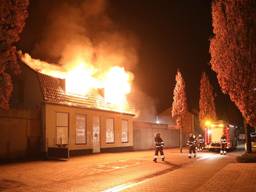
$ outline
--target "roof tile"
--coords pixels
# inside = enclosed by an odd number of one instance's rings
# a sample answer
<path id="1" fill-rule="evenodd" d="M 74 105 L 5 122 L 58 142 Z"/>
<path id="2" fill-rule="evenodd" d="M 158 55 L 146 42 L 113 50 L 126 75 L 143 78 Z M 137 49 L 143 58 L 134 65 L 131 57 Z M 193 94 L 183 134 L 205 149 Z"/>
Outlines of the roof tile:
<path id="1" fill-rule="evenodd" d="M 121 109 L 119 110 L 113 105 L 104 101 L 104 98 L 99 95 L 89 95 L 85 97 L 83 96 L 79 96 L 69 95 L 65 93 L 65 80 L 52 77 L 42 74 L 38 73 L 38 76 L 43 96 L 44 102 L 49 103 L 57 104 L 61 104 L 70 106 L 74 106 L 86 108 L 91 108 L 104 110 L 125 113 L 133 115 L 134 114 L 134 110 L 131 106 L 127 109 L 123 110 Z"/>

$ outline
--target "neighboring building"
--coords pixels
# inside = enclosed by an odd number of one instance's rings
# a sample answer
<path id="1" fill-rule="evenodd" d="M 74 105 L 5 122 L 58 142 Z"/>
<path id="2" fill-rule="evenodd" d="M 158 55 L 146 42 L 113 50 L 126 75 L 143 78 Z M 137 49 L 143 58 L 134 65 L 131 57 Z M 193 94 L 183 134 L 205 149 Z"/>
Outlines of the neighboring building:
<path id="1" fill-rule="evenodd" d="M 184 118 L 182 120 L 182 128 L 183 137 L 186 137 L 189 133 L 193 133 L 198 134 L 200 130 L 199 127 L 198 113 L 194 111 L 192 112 L 191 113 L 190 111 L 186 113 Z M 170 125 L 169 126 L 169 127 L 173 127 L 178 129 L 178 127 L 176 127 L 176 121 L 175 119 L 171 117 L 171 108 L 167 108 L 167 109 L 160 113 L 157 118 L 158 118 L 159 123 L 166 124 Z"/>
<path id="2" fill-rule="evenodd" d="M 173 118 L 171 118 L 171 107 L 162 112 L 158 115 L 152 118 L 152 120 L 148 122 L 138 119 L 135 120 L 133 125 L 134 129 L 134 148 L 138 150 L 149 149 L 154 148 L 154 138 L 156 133 L 160 133 L 165 143 L 165 147 L 179 147 L 180 132 L 180 128 L 176 125 L 176 120 Z M 193 133 L 198 134 L 199 124 L 198 115 L 195 113 L 188 112 L 182 122 L 183 127 L 182 132 L 184 145 L 185 144 L 186 138 L 189 133 Z"/>
<path id="3" fill-rule="evenodd" d="M 165 110 L 158 114 L 158 116 L 156 118 L 156 123 L 163 124 L 168 124 L 168 126 L 174 128 L 179 128 L 177 127 L 176 127 L 176 123 L 175 119 L 171 118 L 171 108 L 169 108 Z"/>
<path id="4" fill-rule="evenodd" d="M 179 130 L 173 127 L 171 128 L 166 124 L 162 124 L 150 122 L 136 121 L 138 120 L 134 121 L 134 149 L 139 150 L 151 149 L 155 147 L 155 143 L 154 138 L 156 134 L 156 133 L 160 133 L 161 137 L 164 141 L 165 145 L 165 147 L 169 148 L 174 147 L 178 147 L 179 145 Z"/>
<path id="5" fill-rule="evenodd" d="M 65 94 L 65 81 L 38 73 L 28 67 L 23 65 L 22 73 L 20 79 L 20 84 L 23 88 L 23 93 L 18 96 L 22 98 L 22 104 L 19 105 L 22 109 L 26 108 L 33 111 L 39 111 L 41 115 L 40 120 L 40 126 L 38 127 L 40 134 L 40 142 L 39 142 L 42 152 L 49 157 L 62 157 L 66 158 L 70 156 L 81 154 L 102 152 L 109 151 L 116 151 L 131 150 L 133 147 L 133 119 L 134 115 L 131 108 L 125 112 L 116 110 L 111 104 L 103 102 L 105 101 L 95 96 L 82 97 Z"/>

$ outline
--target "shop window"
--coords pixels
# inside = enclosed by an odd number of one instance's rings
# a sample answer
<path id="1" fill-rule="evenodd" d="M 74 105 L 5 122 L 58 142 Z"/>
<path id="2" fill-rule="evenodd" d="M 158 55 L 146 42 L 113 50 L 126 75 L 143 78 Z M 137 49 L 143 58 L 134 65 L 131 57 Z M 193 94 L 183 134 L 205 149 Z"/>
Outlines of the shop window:
<path id="1" fill-rule="evenodd" d="M 124 143 L 128 142 L 128 120 L 122 120 L 121 123 L 121 142 Z"/>
<path id="2" fill-rule="evenodd" d="M 76 115 L 76 144 L 86 144 L 86 131 L 87 133 L 86 124 L 86 115 L 82 115 L 78 114 L 80 115 Z"/>
<path id="3" fill-rule="evenodd" d="M 57 145 L 64 145 L 68 144 L 68 135 L 69 117 L 68 113 L 61 112 L 57 112 L 56 115 L 56 133 L 57 141 Z"/>
<path id="4" fill-rule="evenodd" d="M 108 119 L 106 119 L 106 143 L 114 143 L 114 119 L 110 118 Z"/>

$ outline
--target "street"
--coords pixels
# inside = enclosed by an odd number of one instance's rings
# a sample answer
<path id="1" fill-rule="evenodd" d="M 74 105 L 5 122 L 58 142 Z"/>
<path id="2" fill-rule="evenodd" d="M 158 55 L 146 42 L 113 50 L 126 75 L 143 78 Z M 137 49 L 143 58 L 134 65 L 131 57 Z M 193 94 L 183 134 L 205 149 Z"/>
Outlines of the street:
<path id="1" fill-rule="evenodd" d="M 231 152 L 224 156 L 214 153 L 203 152 L 198 154 L 197 158 L 187 159 L 187 149 L 181 155 L 177 149 L 165 149 L 166 159 L 165 163 L 159 160 L 157 164 L 152 161 L 153 151 L 126 152 L 124 153 L 106 153 L 72 158 L 67 161 L 39 161 L 0 165 L 0 191 L 78 191 L 104 191 L 106 192 L 115 191 L 194 191 L 204 184 L 220 170 L 229 164 L 236 162 L 234 158 L 242 152 Z"/>

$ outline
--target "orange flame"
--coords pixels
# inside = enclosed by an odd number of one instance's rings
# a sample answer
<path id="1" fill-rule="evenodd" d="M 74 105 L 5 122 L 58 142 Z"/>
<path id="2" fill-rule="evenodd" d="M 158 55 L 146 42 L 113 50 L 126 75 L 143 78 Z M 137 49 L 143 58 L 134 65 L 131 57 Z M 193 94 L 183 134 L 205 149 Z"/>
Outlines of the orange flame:
<path id="1" fill-rule="evenodd" d="M 53 64 L 42 61 L 38 59 L 33 59 L 28 53 L 24 53 L 24 54 L 20 51 L 18 51 L 18 55 L 20 56 L 21 60 L 31 68 L 40 73 L 48 75 L 54 77 L 62 79 L 65 79 L 65 75 L 66 73 L 65 69 L 60 66 L 56 64 Z"/>
<path id="2" fill-rule="evenodd" d="M 72 95 L 72 94 L 84 96 L 88 94 L 94 89 L 100 88 L 101 87 L 99 81 L 94 77 L 93 76 L 96 70 L 91 66 L 87 65 L 86 64 L 86 63 L 81 60 L 76 63 L 73 68 L 68 71 L 65 78 L 65 82 L 66 93 Z"/>
<path id="3" fill-rule="evenodd" d="M 73 68 L 62 67 L 55 64 L 50 64 L 46 62 L 40 60 L 34 59 L 27 53 L 23 54 L 19 52 L 20 57 L 23 62 L 33 69 L 43 74 L 58 78 L 65 79 L 65 86 L 66 94 L 74 95 L 85 96 L 89 94 L 94 90 L 100 89 L 104 89 L 104 99 L 106 103 L 109 103 L 114 105 L 116 109 L 125 110 L 128 106 L 127 96 L 131 91 L 131 86 L 133 78 L 133 73 L 125 71 L 124 67 L 115 66 L 111 67 L 107 72 L 98 70 L 92 65 L 89 64 L 82 59 L 78 59 L 74 60 L 71 64 Z M 97 71 L 97 77 L 95 76 Z"/>
<path id="4" fill-rule="evenodd" d="M 131 91 L 131 83 L 132 77 L 131 73 L 125 71 L 124 68 L 119 67 L 115 66 L 116 67 L 112 67 L 106 75 L 103 83 L 104 85 L 105 95 L 105 99 L 107 102 L 115 104 L 120 106 L 123 107 L 127 104 L 127 96 Z"/>

